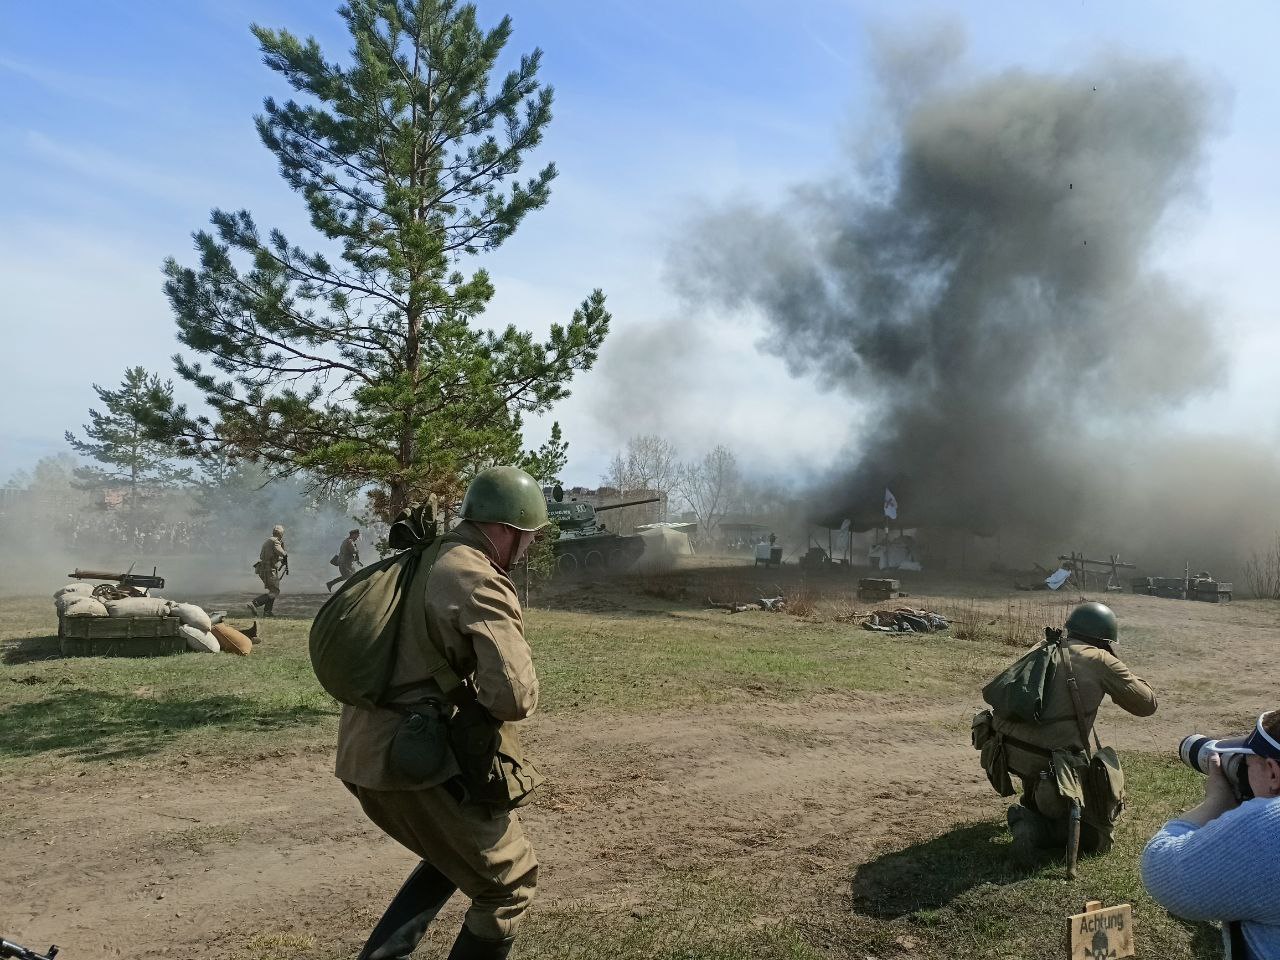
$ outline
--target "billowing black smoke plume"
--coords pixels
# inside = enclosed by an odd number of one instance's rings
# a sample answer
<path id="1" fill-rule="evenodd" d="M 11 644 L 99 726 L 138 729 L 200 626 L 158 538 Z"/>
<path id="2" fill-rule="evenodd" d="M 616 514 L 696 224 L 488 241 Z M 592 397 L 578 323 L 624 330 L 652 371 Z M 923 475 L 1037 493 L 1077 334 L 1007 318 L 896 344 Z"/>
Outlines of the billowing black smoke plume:
<path id="1" fill-rule="evenodd" d="M 759 310 L 771 330 L 769 349 L 782 350 L 794 372 L 810 375 L 869 404 L 869 431 L 851 439 L 852 467 L 838 471 L 814 500 L 814 519 L 879 516 L 885 485 L 894 486 L 906 521 L 986 531 L 1018 531 L 1044 540 L 1103 532 L 1139 500 L 1141 485 L 1169 485 L 1169 475 L 1149 476 L 1146 430 L 1225 376 L 1224 358 L 1215 346 L 1209 308 L 1153 265 L 1171 217 L 1197 199 L 1197 183 L 1220 102 L 1197 76 L 1179 63 L 1105 58 L 1076 73 L 1057 75 L 1012 70 L 984 79 L 885 97 L 895 111 L 895 140 L 883 150 L 878 171 L 851 159 L 847 178 L 805 187 L 771 212 L 742 204 L 701 221 L 680 279 L 685 289 L 714 303 Z"/>

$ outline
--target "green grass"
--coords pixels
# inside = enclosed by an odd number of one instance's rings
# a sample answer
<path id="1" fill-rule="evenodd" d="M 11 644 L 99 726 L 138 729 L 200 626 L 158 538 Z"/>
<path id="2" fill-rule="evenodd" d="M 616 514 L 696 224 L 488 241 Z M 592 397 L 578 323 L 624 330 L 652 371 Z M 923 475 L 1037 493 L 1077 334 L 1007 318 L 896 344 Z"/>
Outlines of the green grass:
<path id="1" fill-rule="evenodd" d="M 41 600 L 0 600 L 0 771 L 31 763 L 160 762 L 173 755 L 242 757 L 332 743 L 338 707 L 316 683 L 306 654 L 310 620 L 282 618 L 263 622 L 263 640 L 249 657 L 190 654 L 153 658 L 60 658 L 51 603 Z M 726 614 L 655 603 L 652 611 L 622 615 L 532 609 L 528 614 L 529 633 L 541 682 L 543 712 L 645 713 L 675 707 L 740 700 L 744 695 L 791 700 L 821 693 L 909 691 L 923 695 L 967 694 L 1008 657 L 1002 645 L 958 641 L 945 634 L 928 636 L 878 634 L 843 623 L 805 621 L 781 614 Z"/>
<path id="2" fill-rule="evenodd" d="M 670 607 L 642 615 L 597 615 L 535 610 L 530 613 L 530 634 L 547 709 L 643 712 L 674 706 L 724 702 L 741 699 L 743 691 L 775 699 L 792 699 L 832 692 L 881 693 L 906 689 L 914 694 L 943 696 L 970 692 L 1007 660 L 1007 646 L 959 641 L 947 635 L 882 634 L 834 621 L 814 622 L 771 613 L 727 614 Z"/>
<path id="3" fill-rule="evenodd" d="M 38 764 L 42 770 L 61 763 L 143 762 L 177 755 L 243 757 L 333 739 L 338 707 L 316 683 L 305 653 L 309 621 L 277 619 L 264 628 L 264 640 L 250 656 L 188 654 L 151 658 L 61 658 L 50 604 L 0 599 L 0 771 Z"/>
<path id="4" fill-rule="evenodd" d="M 1117 829 L 1115 846 L 1107 856 L 1082 858 L 1076 880 L 1066 881 L 1059 859 L 1028 867 L 1011 858 L 1008 832 L 1002 818 L 955 826 L 927 841 L 888 853 L 858 868 L 852 880 L 854 928 L 867 929 L 870 923 L 886 924 L 897 934 L 927 945 L 921 955 L 940 958 L 1049 956 L 1044 946 L 1062 942 L 1066 915 L 1079 912 L 1087 899 L 1098 899 L 1109 905 L 1132 903 L 1140 955 L 1172 960 L 1221 957 L 1217 930 L 1205 924 L 1189 924 L 1170 916 L 1147 896 L 1140 881 L 1139 860 L 1144 844 L 1166 820 L 1200 800 L 1204 779 L 1165 755 L 1130 753 L 1123 755 L 1130 804 Z"/>

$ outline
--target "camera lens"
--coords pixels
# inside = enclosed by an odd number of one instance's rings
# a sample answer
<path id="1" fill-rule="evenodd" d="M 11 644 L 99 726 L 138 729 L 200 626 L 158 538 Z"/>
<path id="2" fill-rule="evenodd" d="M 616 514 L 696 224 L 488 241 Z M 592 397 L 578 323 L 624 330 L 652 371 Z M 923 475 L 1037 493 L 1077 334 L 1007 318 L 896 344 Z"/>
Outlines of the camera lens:
<path id="1" fill-rule="evenodd" d="M 1182 762 L 1199 772 L 1207 775 L 1209 770 L 1208 760 L 1218 740 L 1201 735 L 1194 734 L 1184 738 L 1179 747 L 1179 755 Z"/>

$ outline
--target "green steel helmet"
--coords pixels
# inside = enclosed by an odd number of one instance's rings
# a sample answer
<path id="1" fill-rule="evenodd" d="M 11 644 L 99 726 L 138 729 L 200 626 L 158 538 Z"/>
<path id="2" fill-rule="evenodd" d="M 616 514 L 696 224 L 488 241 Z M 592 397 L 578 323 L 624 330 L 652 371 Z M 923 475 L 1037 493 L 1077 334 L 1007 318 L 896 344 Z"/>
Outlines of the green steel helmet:
<path id="1" fill-rule="evenodd" d="M 1089 602 L 1076 607 L 1067 618 L 1065 625 L 1068 634 L 1092 641 L 1115 643 L 1118 639 L 1118 621 L 1113 611 L 1107 606 L 1098 602 Z"/>
<path id="2" fill-rule="evenodd" d="M 466 490 L 461 509 L 462 518 L 478 522 L 501 523 L 526 532 L 539 530 L 549 524 L 545 498 L 540 486 L 530 474 L 518 468 L 510 466 L 499 466 L 484 470 L 475 477 Z"/>

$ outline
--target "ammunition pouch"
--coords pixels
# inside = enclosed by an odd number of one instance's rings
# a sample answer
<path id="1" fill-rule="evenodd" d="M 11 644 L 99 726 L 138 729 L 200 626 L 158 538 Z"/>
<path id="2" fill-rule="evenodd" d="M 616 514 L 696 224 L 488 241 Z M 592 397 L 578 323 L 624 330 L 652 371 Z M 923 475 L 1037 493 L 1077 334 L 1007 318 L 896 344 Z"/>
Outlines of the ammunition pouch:
<path id="1" fill-rule="evenodd" d="M 533 790 L 543 783 L 544 779 L 525 752 L 517 731 L 513 726 L 497 720 L 478 702 L 472 701 L 462 705 L 449 722 L 449 737 L 469 802 L 498 811 L 514 809 L 527 803 Z"/>
<path id="2" fill-rule="evenodd" d="M 992 711 L 984 710 L 975 715 L 971 724 L 971 743 L 980 753 L 980 763 L 993 789 L 1001 796 L 1011 796 L 1016 792 L 1011 779 L 1005 747 L 1004 738 L 994 727 Z"/>
<path id="3" fill-rule="evenodd" d="M 1079 802 L 1083 820 L 1105 834 L 1109 834 L 1123 812 L 1126 802 L 1124 773 L 1116 752 L 1110 747 L 1100 747 L 1089 757 L 1080 752 L 1054 751 L 1052 763 L 1053 774 L 1059 794 L 1069 800 Z"/>
<path id="4" fill-rule="evenodd" d="M 395 773 L 416 785 L 432 786 L 457 773 L 451 770 L 450 741 L 446 709 L 439 701 L 430 700 L 424 703 L 397 709 L 405 716 L 390 742 L 389 764 Z"/>

